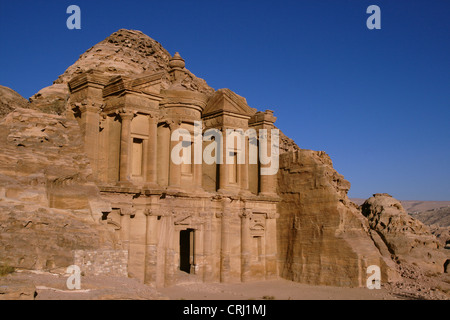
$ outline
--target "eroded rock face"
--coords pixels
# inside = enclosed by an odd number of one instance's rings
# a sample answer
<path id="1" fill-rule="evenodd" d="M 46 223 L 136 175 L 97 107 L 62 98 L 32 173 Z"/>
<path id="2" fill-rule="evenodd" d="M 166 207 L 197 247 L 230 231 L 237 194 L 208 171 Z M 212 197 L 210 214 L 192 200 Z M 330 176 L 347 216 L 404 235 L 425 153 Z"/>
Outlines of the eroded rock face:
<path id="1" fill-rule="evenodd" d="M 116 75 L 129 76 L 143 74 L 147 72 L 166 72 L 166 80 L 162 85 L 163 88 L 168 87 L 170 84 L 168 73 L 170 69 L 169 62 L 172 57 L 169 52 L 164 49 L 161 44 L 144 34 L 140 31 L 121 29 L 89 49 L 81 55 L 79 59 L 62 74 L 51 86 L 44 88 L 30 98 L 32 108 L 51 114 L 62 114 L 66 111 L 69 94 L 67 83 L 77 75 L 81 74 L 90 70 L 98 71 L 107 76 L 112 76 Z M 189 71 L 187 71 L 187 76 L 182 82 L 182 86 L 189 90 L 203 93 L 209 96 L 214 93 L 214 89 L 208 86 L 204 80 L 197 77 Z"/>
<path id="2" fill-rule="evenodd" d="M 435 236 L 431 233 L 430 228 L 418 220 L 411 217 L 403 208 L 400 202 L 387 194 L 374 194 L 374 196 L 365 201 L 361 208 L 363 214 L 367 217 L 370 227 L 379 234 L 389 249 L 389 251 L 401 261 L 416 265 L 426 270 L 440 272 L 444 272 L 444 264 L 449 255 L 442 248 Z"/>
<path id="3" fill-rule="evenodd" d="M 18 108 L 0 122 L 0 206 L 0 264 L 19 268 L 45 270 L 68 266 L 73 263 L 72 250 L 108 248 L 114 248 L 115 240 L 109 230 L 98 222 L 104 210 L 110 210 L 107 202 L 102 202 L 98 189 L 91 180 L 92 173 L 84 151 L 77 122 L 59 116 L 46 114 L 31 110 Z"/>
<path id="4" fill-rule="evenodd" d="M 288 137 L 280 130 L 279 133 L 280 144 L 279 145 L 279 150 L 280 154 L 286 153 L 289 152 L 294 152 L 300 150 L 300 147 L 296 144 L 294 140 L 293 140 Z"/>
<path id="5" fill-rule="evenodd" d="M 278 207 L 280 216 L 277 223 L 279 270 L 281 276 L 290 280 L 317 285 L 350 286 L 364 286 L 367 278 L 366 270 L 369 265 L 377 265 L 381 267 L 383 282 L 398 280 L 392 260 L 381 256 L 380 251 L 388 252 L 381 240 L 379 248 L 374 244 L 367 221 L 361 214 L 353 203 L 348 200 L 347 192 L 351 184 L 333 169 L 331 159 L 323 152 L 307 150 L 300 150 L 281 155 L 278 177 L 278 192 L 282 199 Z"/>
<path id="6" fill-rule="evenodd" d="M 0 119 L 2 118 L 12 111 L 17 108 L 28 108 L 28 101 L 19 94 L 10 88 L 6 87 L 0 85 Z"/>
<path id="7" fill-rule="evenodd" d="M 412 217 L 419 220 L 429 227 L 432 234 L 435 235 L 441 246 L 450 249 L 450 207 L 447 206 L 424 211 L 420 212 L 410 213 Z"/>

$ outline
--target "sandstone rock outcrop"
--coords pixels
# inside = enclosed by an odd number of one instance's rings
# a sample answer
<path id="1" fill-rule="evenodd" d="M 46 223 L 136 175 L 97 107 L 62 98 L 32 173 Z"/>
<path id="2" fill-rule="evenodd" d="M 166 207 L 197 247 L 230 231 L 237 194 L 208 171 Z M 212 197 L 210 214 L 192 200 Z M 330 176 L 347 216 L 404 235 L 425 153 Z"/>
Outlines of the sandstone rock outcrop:
<path id="1" fill-rule="evenodd" d="M 68 82 L 76 76 L 90 70 L 94 70 L 99 72 L 108 77 L 116 75 L 128 76 L 156 72 L 165 72 L 165 80 L 162 84 L 162 88 L 167 88 L 171 84 L 168 79 L 169 61 L 172 57 L 162 46 L 161 44 L 139 31 L 131 30 L 121 29 L 111 35 L 104 40 L 95 45 L 82 54 L 79 59 L 54 81 L 53 85 L 44 88 L 30 98 L 31 108 L 39 110 L 46 113 L 55 114 L 63 114 L 67 108 L 67 103 L 69 96 Z M 186 76 L 182 82 L 182 86 L 189 90 L 203 93 L 211 96 L 214 92 L 203 79 L 198 78 L 188 70 Z"/>
<path id="2" fill-rule="evenodd" d="M 114 248 L 115 240 L 107 229 L 99 223 L 103 210 L 110 210 L 107 203 L 102 201 L 98 190 L 91 179 L 92 173 L 83 146 L 77 122 L 60 116 L 44 114 L 33 110 L 17 108 L 0 122 L 0 222 L 0 264 L 12 266 L 16 268 L 46 270 L 65 267 L 73 263 L 72 249 L 87 249 Z"/>
<path id="3" fill-rule="evenodd" d="M 374 196 L 365 201 L 361 208 L 362 212 L 368 219 L 370 227 L 378 233 L 381 237 L 391 253 L 401 262 L 417 265 L 423 269 L 435 272 L 444 272 L 444 263 L 449 258 L 449 254 L 443 250 L 437 239 L 426 225 L 408 215 L 398 200 L 387 194 L 374 194 Z"/>
<path id="4" fill-rule="evenodd" d="M 382 244 L 377 249 L 372 238 L 367 221 L 353 204 L 347 199 L 347 192 L 350 187 L 350 183 L 333 169 L 331 160 L 326 153 L 308 150 L 301 150 L 294 152 L 282 154 L 280 158 L 280 169 L 278 175 L 278 192 L 282 199 L 278 207 L 280 216 L 277 222 L 279 271 L 281 276 L 287 279 L 304 283 L 341 286 L 365 286 L 366 272 L 368 265 L 377 265 L 382 269 L 382 282 L 398 280 L 394 265 L 390 258 L 383 257 L 380 252 L 388 252 Z"/>
<path id="5" fill-rule="evenodd" d="M 450 206 L 443 206 L 445 207 L 436 208 L 428 210 L 411 213 L 409 214 L 415 219 L 419 220 L 429 227 L 432 234 L 435 235 L 441 246 L 450 249 Z"/>
<path id="6" fill-rule="evenodd" d="M 412 217 L 416 219 L 429 226 L 434 225 L 441 227 L 450 227 L 450 206 L 446 206 L 444 207 L 436 208 L 417 212 L 409 213 Z"/>
<path id="7" fill-rule="evenodd" d="M 0 119 L 7 115 L 12 111 L 17 108 L 28 108 L 28 101 L 19 94 L 10 88 L 6 87 L 0 85 Z"/>

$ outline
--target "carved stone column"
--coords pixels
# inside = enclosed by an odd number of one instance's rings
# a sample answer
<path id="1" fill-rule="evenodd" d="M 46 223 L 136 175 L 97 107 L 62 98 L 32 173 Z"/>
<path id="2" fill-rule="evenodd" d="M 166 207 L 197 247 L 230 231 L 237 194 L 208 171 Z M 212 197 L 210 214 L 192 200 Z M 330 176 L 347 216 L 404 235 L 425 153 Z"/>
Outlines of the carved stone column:
<path id="1" fill-rule="evenodd" d="M 154 115 L 149 115 L 149 134 L 147 152 L 147 184 L 151 187 L 157 186 L 157 127 L 157 119 Z"/>
<path id="2" fill-rule="evenodd" d="M 165 220 L 163 223 L 164 227 L 161 231 L 165 236 L 164 249 L 165 253 L 164 268 L 164 286 L 168 287 L 174 285 L 176 280 L 176 274 L 178 267 L 176 263 L 176 252 L 175 248 L 178 244 L 174 242 L 175 236 L 173 216 L 165 216 L 161 219 Z"/>
<path id="3" fill-rule="evenodd" d="M 130 216 L 132 212 L 131 209 L 121 209 L 120 212 L 120 223 L 121 227 L 120 232 L 120 237 L 123 245 L 123 249 L 128 251 L 129 249 L 129 243 L 130 223 Z"/>
<path id="4" fill-rule="evenodd" d="M 221 150 L 222 154 L 222 164 L 219 165 L 219 192 L 223 192 L 227 191 L 229 183 L 228 171 L 227 158 L 228 153 L 227 149 L 226 138 L 226 130 L 224 127 L 222 130 L 223 139 L 222 137 L 222 146 Z"/>
<path id="5" fill-rule="evenodd" d="M 193 141 L 191 153 L 192 151 L 194 154 L 194 162 L 193 166 L 194 174 L 194 181 L 195 189 L 198 191 L 203 191 L 202 185 L 203 173 L 203 139 L 201 129 L 199 133 L 194 129 Z M 195 158 L 195 154 L 197 151 L 197 147 L 200 154 L 200 152 L 201 152 L 199 161 Z M 200 163 L 196 164 L 196 160 Z"/>
<path id="6" fill-rule="evenodd" d="M 148 209 L 144 212 L 146 216 L 147 223 L 146 224 L 146 240 L 145 263 L 145 278 L 144 282 L 147 284 L 152 284 L 156 285 L 157 266 L 158 244 L 158 229 L 157 231 L 158 223 L 157 207 L 153 204 L 152 209 Z"/>
<path id="7" fill-rule="evenodd" d="M 120 160 L 120 171 L 119 178 L 121 182 L 126 182 L 130 180 L 130 165 L 131 135 L 130 137 L 131 129 L 131 121 L 134 117 L 134 113 L 130 112 L 121 112 L 120 115 L 122 121 L 121 134 L 121 138 L 120 143 L 121 141 Z"/>
<path id="8" fill-rule="evenodd" d="M 263 175 L 262 175 L 260 170 L 260 195 L 265 196 L 270 196 L 272 197 L 278 195 L 276 194 L 277 180 L 277 174 Z M 267 130 L 267 156 L 271 155 L 272 153 L 272 137 L 271 130 L 269 127 Z M 271 163 L 267 164 L 262 164 L 261 162 L 261 169 L 265 168 L 269 168 L 271 167 Z M 274 161 L 273 159 L 270 161 Z"/>
<path id="9" fill-rule="evenodd" d="M 251 261 L 251 253 L 250 240 L 251 242 L 250 233 L 250 219 L 253 212 L 249 209 L 245 209 L 240 213 L 241 221 L 241 281 L 244 282 L 249 280 L 251 271 L 250 269 Z"/>
<path id="10" fill-rule="evenodd" d="M 169 127 L 170 127 L 170 143 L 169 166 L 169 188 L 175 190 L 180 189 L 181 185 L 181 165 L 177 164 L 174 163 L 171 158 L 172 151 L 175 146 L 180 142 L 178 141 L 172 141 L 171 138 L 174 131 L 180 128 L 181 124 L 180 121 L 175 121 L 170 123 Z"/>
<path id="11" fill-rule="evenodd" d="M 99 126 L 100 118 L 99 113 L 100 109 L 100 105 L 93 102 L 85 102 L 81 103 L 77 103 L 74 109 L 78 109 L 81 114 L 80 128 L 84 136 L 84 149 L 90 161 L 93 171 L 95 178 L 97 178 L 98 166 L 99 142 Z"/>
<path id="12" fill-rule="evenodd" d="M 231 219 L 232 215 L 231 210 L 229 207 L 230 199 L 224 199 L 223 205 L 222 212 L 217 215 L 221 218 L 221 241 L 220 264 L 220 282 L 230 282 L 231 260 L 231 243 L 230 237 Z"/>
<path id="13" fill-rule="evenodd" d="M 249 154 L 250 150 L 249 145 L 249 141 L 248 137 L 245 137 L 244 141 L 244 145 L 242 148 L 245 153 L 245 162 L 244 164 L 240 164 L 241 170 L 240 169 L 241 174 L 240 185 L 242 194 L 250 194 L 249 187 Z"/>
<path id="14" fill-rule="evenodd" d="M 278 274 L 277 253 L 277 248 L 276 241 L 265 241 L 265 276 L 266 280 L 276 279 Z M 276 219 L 279 218 L 275 208 L 273 211 L 269 211 L 266 215 L 266 228 L 265 235 L 266 239 L 277 239 Z"/>
<path id="15" fill-rule="evenodd" d="M 259 136 L 259 146 L 258 144 L 260 165 L 259 178 L 259 194 L 263 196 L 272 197 L 276 197 L 277 177 L 276 171 L 278 170 L 279 150 L 272 150 L 272 141 L 275 147 L 279 148 L 279 134 L 272 136 L 271 130 L 275 128 L 274 124 L 276 120 L 271 110 L 267 110 L 264 112 L 256 112 L 249 123 L 253 129 L 258 130 Z M 269 157 L 270 157 L 269 163 L 263 164 L 262 162 Z M 265 129 L 267 136 L 263 136 L 264 131 L 260 131 Z M 267 150 L 262 149 L 265 145 L 267 142 Z M 270 174 L 261 175 L 265 171 Z M 276 158 L 272 159 L 272 152 Z M 278 161 L 273 165 L 272 167 L 273 161 Z"/>
<path id="16" fill-rule="evenodd" d="M 130 219 L 129 251 L 128 254 L 129 261 L 128 268 L 128 272 L 130 277 L 136 278 L 143 282 L 145 281 L 145 264 L 146 244 L 147 218 L 144 212 L 144 204 L 138 204 L 132 208 L 134 208 L 132 219 Z"/>
<path id="17" fill-rule="evenodd" d="M 203 275 L 203 282 L 214 282 L 214 256 L 213 243 L 212 239 L 213 239 L 212 233 L 213 233 L 212 221 L 212 217 L 210 213 L 206 212 L 203 212 L 199 215 L 205 220 L 204 227 L 204 234 L 203 232 L 204 240 L 204 247 L 203 252 L 204 256 Z"/>

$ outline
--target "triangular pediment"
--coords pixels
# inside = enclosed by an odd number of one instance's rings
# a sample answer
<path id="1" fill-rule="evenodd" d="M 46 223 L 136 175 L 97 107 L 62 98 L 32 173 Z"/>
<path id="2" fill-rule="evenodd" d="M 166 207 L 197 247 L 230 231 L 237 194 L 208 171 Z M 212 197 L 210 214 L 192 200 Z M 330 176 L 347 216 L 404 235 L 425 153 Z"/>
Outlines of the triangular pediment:
<path id="1" fill-rule="evenodd" d="M 161 79 L 164 75 L 163 71 L 158 73 L 153 73 L 140 76 L 131 80 L 131 85 L 133 89 L 133 90 L 138 91 L 154 93 L 159 93 L 160 91 L 161 83 Z"/>
<path id="2" fill-rule="evenodd" d="M 238 95 L 232 91 L 228 89 L 219 89 L 208 102 L 206 107 L 202 114 L 203 117 L 217 114 L 221 114 L 225 113 L 229 114 L 233 114 L 250 117 L 256 113 L 256 110 L 248 106 L 246 99 Z"/>
<path id="3" fill-rule="evenodd" d="M 129 91 L 158 94 L 160 92 L 161 80 L 164 74 L 162 71 L 158 73 L 144 74 L 137 77 L 132 77 L 120 75 L 111 78 L 108 83 L 105 87 L 103 91 L 103 95 L 106 96 L 114 94 L 119 94 L 125 91 Z"/>

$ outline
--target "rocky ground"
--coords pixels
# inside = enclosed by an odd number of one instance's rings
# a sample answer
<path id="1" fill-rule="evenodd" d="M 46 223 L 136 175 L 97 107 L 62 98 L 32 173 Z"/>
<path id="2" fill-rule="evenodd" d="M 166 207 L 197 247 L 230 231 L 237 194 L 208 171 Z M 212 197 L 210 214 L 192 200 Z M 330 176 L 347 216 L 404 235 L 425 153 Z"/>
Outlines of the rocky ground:
<path id="1" fill-rule="evenodd" d="M 411 216 L 421 221 L 427 225 L 436 225 L 442 227 L 450 227 L 450 204 L 449 206 L 445 206 L 424 211 L 416 212 L 414 213 L 410 213 Z"/>
<path id="2" fill-rule="evenodd" d="M 378 290 L 370 290 L 366 288 L 347 288 L 327 286 L 314 286 L 298 283 L 282 279 L 272 281 L 231 284 L 206 284 L 202 283 L 194 284 L 185 283 L 169 288 L 159 290 L 171 299 L 196 300 L 212 299 L 215 300 L 395 300 L 404 298 L 390 294 L 385 288 Z"/>
<path id="3" fill-rule="evenodd" d="M 66 285 L 67 275 L 46 272 L 28 271 L 17 272 L 0 278 L 0 300 L 134 300 L 445 300 L 450 298 L 448 294 L 443 294 L 443 290 L 447 290 L 450 286 L 450 276 L 442 275 L 437 278 L 426 277 L 416 270 L 409 269 L 404 271 L 404 276 L 409 276 L 411 281 L 395 284 L 386 284 L 379 290 L 370 290 L 366 288 L 348 288 L 328 286 L 315 286 L 298 283 L 283 279 L 245 283 L 201 283 L 191 276 L 186 277 L 186 280 L 173 287 L 157 289 L 143 284 L 134 279 L 115 277 L 81 277 L 81 290 L 68 290 Z M 446 283 L 447 289 L 443 288 L 437 283 Z"/>
<path id="4" fill-rule="evenodd" d="M 450 273 L 441 273 L 425 272 L 416 266 L 403 263 L 398 265 L 398 270 L 402 277 L 402 281 L 400 282 L 390 284 L 386 284 L 385 288 L 393 295 L 402 299 L 423 300 L 450 300 Z"/>
<path id="5" fill-rule="evenodd" d="M 378 290 L 371 290 L 364 288 L 347 288 L 324 286 L 314 286 L 301 284 L 282 279 L 269 281 L 230 284 L 214 283 L 208 284 L 197 282 L 195 278 L 188 276 L 185 281 L 175 286 L 156 290 L 150 286 L 144 285 L 133 279 L 113 277 L 81 277 L 81 290 L 67 290 L 66 283 L 68 276 L 54 273 L 22 271 L 0 278 L 0 299 L 71 300 L 159 300 L 163 299 L 178 300 L 385 300 L 412 299 L 413 297 L 390 294 L 386 288 Z"/>
<path id="6" fill-rule="evenodd" d="M 66 284 L 68 275 L 45 272 L 31 271 L 21 271 L 0 278 L 0 300 L 105 300 L 153 300 L 168 299 L 164 295 L 158 292 L 152 287 L 145 285 L 134 279 L 117 277 L 81 277 L 81 290 L 69 290 Z"/>

